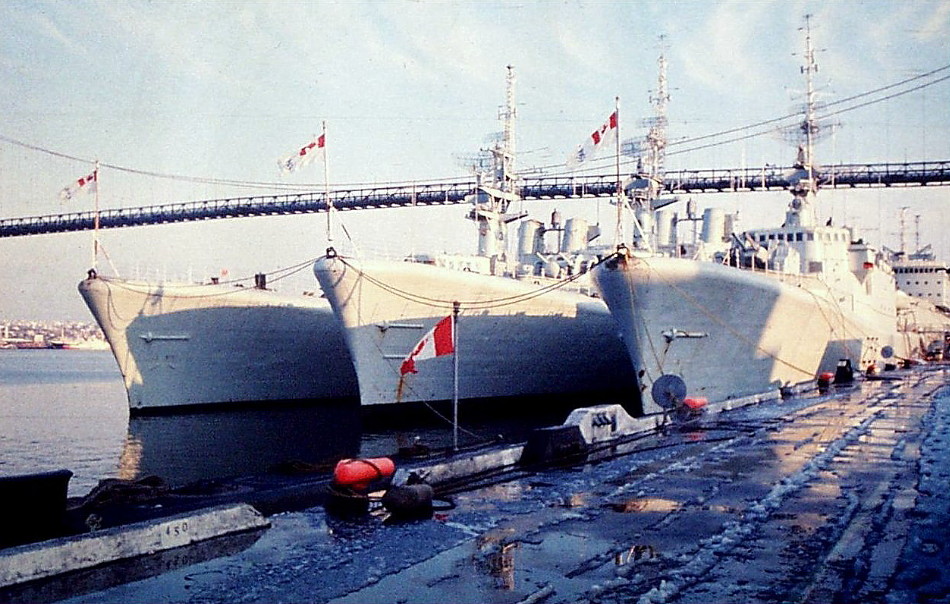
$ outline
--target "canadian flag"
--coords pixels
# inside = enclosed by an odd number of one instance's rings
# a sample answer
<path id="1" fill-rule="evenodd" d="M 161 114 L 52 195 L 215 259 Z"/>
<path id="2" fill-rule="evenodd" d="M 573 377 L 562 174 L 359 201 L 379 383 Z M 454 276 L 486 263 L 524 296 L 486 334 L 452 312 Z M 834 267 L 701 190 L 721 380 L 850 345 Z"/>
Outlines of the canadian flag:
<path id="1" fill-rule="evenodd" d="M 415 362 L 440 356 L 453 354 L 455 350 L 453 317 L 450 315 L 440 320 L 433 329 L 427 332 L 403 361 L 400 368 L 400 372 L 403 377 L 409 373 L 417 373 Z"/>
<path id="2" fill-rule="evenodd" d="M 325 152 L 325 134 L 321 134 L 316 140 L 304 146 L 294 153 L 277 161 L 280 168 L 281 172 L 294 172 L 299 168 L 313 162 L 318 156 L 322 156 Z"/>
<path id="3" fill-rule="evenodd" d="M 618 128 L 618 114 L 615 110 L 609 117 L 604 124 L 592 133 L 585 141 L 582 145 L 578 145 L 577 150 L 568 158 L 567 165 L 573 167 L 591 158 L 601 149 L 609 146 L 616 140 Z"/>
<path id="4" fill-rule="evenodd" d="M 93 193 L 96 191 L 97 183 L 97 169 L 90 174 L 84 177 L 80 178 L 61 190 L 60 197 L 64 200 L 71 200 L 80 192 Z"/>

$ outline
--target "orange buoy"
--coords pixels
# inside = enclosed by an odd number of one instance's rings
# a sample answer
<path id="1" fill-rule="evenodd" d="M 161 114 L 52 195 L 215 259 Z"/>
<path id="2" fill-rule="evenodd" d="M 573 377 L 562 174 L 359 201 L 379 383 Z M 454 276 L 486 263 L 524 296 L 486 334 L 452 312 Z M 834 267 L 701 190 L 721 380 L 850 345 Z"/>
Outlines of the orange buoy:
<path id="1" fill-rule="evenodd" d="M 692 410 L 697 411 L 701 409 L 707 405 L 708 400 L 704 397 L 687 397 L 683 399 L 683 405 Z"/>
<path id="2" fill-rule="evenodd" d="M 390 459 L 385 457 L 375 458 L 345 459 L 338 462 L 333 472 L 333 484 L 340 486 L 344 486 L 359 490 L 368 488 L 371 482 L 380 479 L 391 478 L 395 471 L 395 463 Z"/>

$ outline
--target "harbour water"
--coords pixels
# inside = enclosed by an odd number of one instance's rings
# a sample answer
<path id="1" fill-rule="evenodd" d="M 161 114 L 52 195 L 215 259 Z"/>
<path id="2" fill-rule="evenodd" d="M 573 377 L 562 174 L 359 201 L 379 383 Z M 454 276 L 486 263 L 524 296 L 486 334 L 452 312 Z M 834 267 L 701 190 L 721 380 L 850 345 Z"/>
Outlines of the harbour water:
<path id="1" fill-rule="evenodd" d="M 397 429 L 375 426 L 365 429 L 356 405 L 330 407 L 312 406 L 263 408 L 156 416 L 130 417 L 126 395 L 115 361 L 109 351 L 31 350 L 5 350 L 0 353 L 0 477 L 67 468 L 74 473 L 69 486 L 69 496 L 84 496 L 104 478 L 136 479 L 149 475 L 160 477 L 171 486 L 265 472 L 279 464 L 296 463 L 327 467 L 342 457 L 390 455 L 400 447 L 417 442 L 433 448 L 451 446 L 453 439 L 451 425 L 434 418 L 422 426 L 407 424 Z M 506 441 L 522 440 L 531 428 L 561 422 L 564 417 L 542 417 L 500 420 L 480 419 L 476 423 L 464 421 L 465 408 L 460 410 L 460 443 L 467 444 L 501 438 Z"/>

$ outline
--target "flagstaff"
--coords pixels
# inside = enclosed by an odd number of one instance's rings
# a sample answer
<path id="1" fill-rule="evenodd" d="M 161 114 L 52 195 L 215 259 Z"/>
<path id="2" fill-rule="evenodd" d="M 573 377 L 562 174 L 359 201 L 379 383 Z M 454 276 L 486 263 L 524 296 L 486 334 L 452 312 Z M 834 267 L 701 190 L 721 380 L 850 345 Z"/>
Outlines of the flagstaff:
<path id="1" fill-rule="evenodd" d="M 328 160 L 325 145 L 327 130 L 325 119 L 322 123 L 322 134 L 319 140 L 320 144 L 319 146 L 323 148 L 324 188 L 326 208 L 327 208 L 327 241 L 332 243 L 331 217 L 332 209 L 332 204 L 330 196 L 328 169 Z"/>
<path id="2" fill-rule="evenodd" d="M 615 163 L 617 187 L 617 212 L 616 235 L 616 244 L 620 245 L 623 241 L 622 215 L 623 203 L 623 192 L 620 168 L 620 139 L 619 116 L 619 96 L 615 96 L 615 111 L 614 113 L 616 121 L 615 144 Z"/>
<path id="3" fill-rule="evenodd" d="M 452 326 L 453 362 L 453 449 L 458 452 L 458 400 L 459 396 L 458 377 L 459 371 L 458 348 L 458 334 L 457 329 L 458 317 L 460 309 L 460 302 L 454 300 L 453 305 Z"/>
<path id="4" fill-rule="evenodd" d="M 92 267 L 95 271 L 97 269 L 99 241 L 100 213 L 98 174 L 100 165 L 98 160 L 96 160 L 93 174 L 94 188 L 94 239 L 93 252 Z"/>

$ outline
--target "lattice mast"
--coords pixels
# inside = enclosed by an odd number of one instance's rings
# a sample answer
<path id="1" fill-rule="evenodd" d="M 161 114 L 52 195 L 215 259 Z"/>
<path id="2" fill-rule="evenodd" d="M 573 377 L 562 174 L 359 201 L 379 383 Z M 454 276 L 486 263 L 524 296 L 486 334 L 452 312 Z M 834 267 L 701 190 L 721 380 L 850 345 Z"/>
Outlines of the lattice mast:
<path id="1" fill-rule="evenodd" d="M 790 187 L 793 197 L 786 215 L 787 226 L 813 226 L 816 221 L 815 210 L 813 205 L 818 188 L 817 169 L 814 152 L 814 147 L 821 130 L 816 113 L 817 102 L 814 84 L 814 75 L 818 70 L 810 29 L 811 15 L 805 15 L 805 43 L 804 64 L 800 70 L 805 76 L 806 84 L 804 114 L 803 120 L 798 127 L 798 152 L 795 167 L 801 172 Z"/>
<path id="2" fill-rule="evenodd" d="M 646 137 L 649 151 L 649 175 L 652 186 L 657 190 L 650 190 L 650 200 L 656 199 L 659 195 L 662 185 L 665 166 L 665 154 L 668 140 L 667 135 L 668 120 L 667 115 L 667 108 L 670 98 L 668 90 L 667 71 L 667 61 L 665 57 L 665 36 L 660 37 L 660 48 L 661 52 L 658 58 L 658 77 L 656 93 L 650 96 L 650 101 L 654 108 L 654 116 Z"/>
<path id="3" fill-rule="evenodd" d="M 495 179 L 498 187 L 506 193 L 515 194 L 515 173 L 514 169 L 515 153 L 515 120 L 516 116 L 515 95 L 515 81 L 514 69 L 512 65 L 508 65 L 506 81 L 506 100 L 505 105 L 499 109 L 499 118 L 503 123 L 503 135 L 500 147 L 496 147 L 495 153 L 496 167 Z"/>

